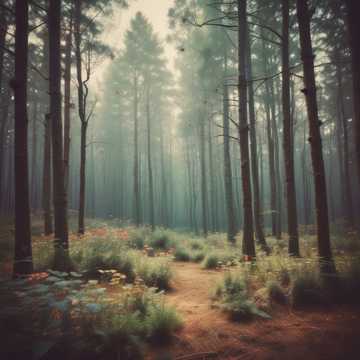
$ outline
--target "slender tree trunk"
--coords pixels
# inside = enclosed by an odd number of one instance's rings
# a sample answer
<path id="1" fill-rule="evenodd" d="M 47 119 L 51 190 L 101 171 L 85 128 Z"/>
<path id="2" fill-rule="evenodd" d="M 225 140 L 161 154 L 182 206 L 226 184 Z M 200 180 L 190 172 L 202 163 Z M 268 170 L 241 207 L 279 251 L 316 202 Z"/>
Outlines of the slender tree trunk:
<path id="1" fill-rule="evenodd" d="M 317 226 L 318 252 L 320 260 L 320 270 L 324 273 L 335 272 L 335 265 L 333 261 L 330 241 L 328 211 L 326 182 L 325 177 L 325 171 L 322 148 L 322 143 L 320 129 L 321 123 L 318 116 L 318 110 L 316 94 L 316 86 L 314 68 L 314 57 L 311 38 L 310 27 L 310 18 L 307 0 L 297 0 L 297 15 L 299 26 L 301 50 L 301 56 L 303 64 L 304 76 L 304 84 L 305 88 L 301 91 L 305 94 L 310 136 L 309 138 L 315 187 L 315 198 Z"/>
<path id="2" fill-rule="evenodd" d="M 37 120 L 38 104 L 38 100 L 36 97 L 33 101 L 33 105 L 32 134 L 32 142 L 31 165 L 31 179 L 30 204 L 32 209 L 37 209 L 38 204 L 37 203 Z"/>
<path id="3" fill-rule="evenodd" d="M 277 201 L 276 203 L 277 195 L 275 167 L 274 141 L 273 137 L 271 124 L 270 101 L 270 90 L 269 81 L 265 81 L 265 103 L 266 125 L 266 131 L 268 147 L 269 167 L 270 194 L 271 217 L 272 231 L 272 236 L 277 236 Z M 268 74 L 267 63 L 267 56 L 265 48 L 265 40 L 262 44 L 263 52 L 263 62 L 264 74 Z"/>
<path id="4" fill-rule="evenodd" d="M 237 231 L 234 198 L 233 193 L 232 170 L 231 166 L 230 145 L 230 137 L 229 114 L 229 94 L 228 85 L 226 84 L 227 68 L 227 59 L 225 55 L 224 66 L 225 64 L 225 77 L 223 89 L 223 129 L 224 133 L 223 137 L 224 145 L 224 154 L 223 152 L 224 160 L 223 162 L 224 166 L 224 182 L 225 194 L 227 217 L 227 238 L 230 243 L 235 243 L 236 239 L 235 238 Z"/>
<path id="5" fill-rule="evenodd" d="M 60 34 L 61 0 L 52 0 L 49 4 L 48 16 L 49 36 L 49 69 L 50 79 L 49 83 L 51 128 L 52 134 L 53 178 L 54 186 L 54 202 L 55 236 L 55 267 L 59 269 L 67 269 L 70 265 L 68 255 L 68 235 L 67 212 L 67 195 L 64 180 L 63 138 L 62 120 L 61 113 L 61 57 Z"/>
<path id="6" fill-rule="evenodd" d="M 2 107 L 0 127 L 0 212 L 4 208 L 3 203 L 3 181 L 5 180 L 4 171 L 5 168 L 4 163 L 5 147 L 7 131 L 9 115 L 10 102 L 11 98 L 11 91 L 9 87 L 7 87 L 3 98 Z"/>
<path id="7" fill-rule="evenodd" d="M 2 89 L 6 87 L 4 86 L 3 85 L 3 81 L 4 61 L 4 57 L 5 49 L 4 51 L 6 40 L 6 36 L 8 28 L 8 24 L 7 20 L 6 11 L 4 8 L 0 8 L 0 25 L 1 23 L 0 30 L 0 96 L 4 94 L 2 94 Z M 0 104 L 2 104 L 2 101 L 0 101 Z"/>
<path id="8" fill-rule="evenodd" d="M 86 191 L 86 146 L 87 136 L 88 120 L 86 112 L 87 88 L 85 84 L 89 79 L 90 74 L 87 71 L 87 79 L 83 82 L 82 73 L 81 41 L 81 33 L 80 26 L 82 15 L 82 10 L 81 8 L 82 4 L 81 0 L 75 0 L 75 12 L 74 33 L 75 45 L 76 67 L 77 74 L 78 96 L 78 111 L 81 124 L 80 160 L 80 178 L 79 201 L 78 230 L 78 234 L 83 235 L 85 232 L 85 213 Z M 85 86 L 85 92 L 83 91 Z"/>
<path id="9" fill-rule="evenodd" d="M 87 122 L 81 122 L 81 133 L 80 156 L 80 180 L 79 203 L 78 227 L 78 233 L 82 235 L 85 233 L 85 200 L 86 178 L 86 149 L 87 127 Z"/>
<path id="10" fill-rule="evenodd" d="M 282 0 L 282 76 L 282 100 L 283 122 L 283 144 L 285 168 L 286 187 L 287 218 L 289 242 L 288 251 L 291 256 L 300 256 L 299 244 L 296 195 L 294 157 L 293 121 L 292 120 L 290 106 L 290 79 L 289 56 L 289 0 Z"/>
<path id="11" fill-rule="evenodd" d="M 218 207 L 217 200 L 216 175 L 215 177 L 214 167 L 215 159 L 213 153 L 212 127 L 211 119 L 208 128 L 208 144 L 209 166 L 210 186 L 210 190 L 211 208 L 210 206 L 211 214 L 211 231 L 216 232 L 218 228 L 217 220 L 217 211 Z"/>
<path id="12" fill-rule="evenodd" d="M 50 114 L 46 114 L 44 120 L 44 139 L 43 172 L 43 197 L 42 201 L 43 205 L 44 221 L 44 234 L 49 235 L 53 233 L 53 227 L 51 201 L 51 195 L 52 191 L 51 186 L 51 119 L 49 115 Z"/>
<path id="13" fill-rule="evenodd" d="M 167 187 L 166 174 L 165 163 L 164 144 L 164 140 L 163 127 L 161 122 L 160 135 L 160 150 L 161 172 L 161 186 L 162 190 L 161 195 L 161 202 L 162 204 L 161 209 L 161 213 L 162 225 L 166 227 L 168 227 L 168 202 Z"/>
<path id="14" fill-rule="evenodd" d="M 246 37 L 247 27 L 246 23 L 247 19 L 246 13 L 247 9 L 247 0 L 238 0 L 238 55 L 239 59 L 238 64 L 238 75 L 239 111 L 239 134 L 240 144 L 241 166 L 241 176 L 242 180 L 244 221 L 243 228 L 243 254 L 248 256 L 255 257 L 255 249 L 253 229 L 253 221 L 252 198 L 250 171 L 249 146 L 249 128 L 247 116 L 247 89 L 246 66 L 246 58 L 247 44 Z"/>
<path id="15" fill-rule="evenodd" d="M 281 240 L 282 234 L 282 211 L 281 213 L 282 207 L 281 205 L 282 201 L 282 192 L 280 168 L 279 142 L 279 134 L 278 136 L 279 127 L 278 122 L 276 118 L 276 101 L 274 87 L 274 82 L 271 82 L 270 90 L 271 96 L 271 122 L 274 150 L 275 178 L 276 176 L 276 238 Z"/>
<path id="16" fill-rule="evenodd" d="M 341 128 L 343 136 L 343 161 L 338 165 L 342 168 L 341 172 L 343 175 L 343 184 L 345 204 L 346 213 L 347 221 L 352 228 L 354 224 L 353 205 L 352 192 L 349 167 L 350 159 L 349 153 L 348 134 L 347 121 L 345 111 L 343 89 L 342 71 L 338 64 L 336 67 L 336 73 L 338 89 L 338 99 L 339 113 L 340 119 L 338 119 L 341 125 L 336 127 Z M 341 143 L 339 145 L 341 148 Z M 339 58 L 337 55 L 337 59 Z"/>
<path id="17" fill-rule="evenodd" d="M 254 218 L 255 232 L 257 240 L 259 244 L 266 253 L 269 253 L 269 248 L 266 243 L 261 218 L 260 190 L 259 187 L 259 173 L 257 157 L 256 123 L 253 82 L 248 84 L 248 93 L 249 99 L 248 103 L 249 109 L 250 137 L 251 165 L 252 180 L 254 196 L 253 207 L 254 205 Z M 249 33 L 247 30 L 247 61 L 248 77 L 251 78 L 252 74 L 251 51 L 251 47 L 250 42 Z"/>
<path id="18" fill-rule="evenodd" d="M 133 168 L 134 177 L 133 182 L 134 180 L 133 188 L 134 186 L 134 217 L 136 226 L 139 226 L 141 224 L 140 205 L 140 200 L 139 177 L 139 160 L 138 137 L 138 79 L 135 73 L 134 80 L 134 170 Z"/>
<path id="19" fill-rule="evenodd" d="M 310 208 L 309 204 L 308 185 L 307 167 L 306 154 L 306 128 L 304 123 L 303 145 L 302 153 L 301 156 L 301 160 L 302 168 L 301 168 L 303 187 L 303 203 L 304 219 L 304 223 L 306 226 L 310 224 L 310 216 L 309 212 Z"/>
<path id="20" fill-rule="evenodd" d="M 69 164 L 70 149 L 71 137 L 70 139 L 71 117 L 71 77 L 72 37 L 72 19 L 70 19 L 69 24 L 69 28 L 66 33 L 65 42 L 65 59 L 64 82 L 64 160 L 65 170 L 64 168 L 65 186 L 68 190 L 69 176 L 69 170 L 70 162 Z"/>
<path id="21" fill-rule="evenodd" d="M 356 161 L 358 169 L 358 180 L 360 185 L 360 46 L 359 41 L 360 27 L 360 23 L 358 17 L 360 10 L 360 4 L 358 0 L 346 0 L 347 9 L 348 15 L 348 28 L 349 32 L 352 66 L 353 95 L 353 113 L 354 131 L 356 154 Z"/>
<path id="22" fill-rule="evenodd" d="M 29 198 L 28 169 L 28 151 L 27 132 L 28 128 L 27 107 L 27 76 L 28 54 L 28 0 L 16 0 L 15 9 L 16 28 L 15 33 L 15 77 L 12 82 L 15 98 L 15 201 L 15 254 L 13 271 L 14 275 L 21 274 L 30 274 L 33 270 L 31 236 L 30 209 Z"/>
<path id="23" fill-rule="evenodd" d="M 207 185 L 205 155 L 205 125 L 203 115 L 202 113 L 201 115 L 199 127 L 200 143 L 200 156 L 201 178 L 201 183 L 202 205 L 202 217 L 203 233 L 206 238 L 208 234 L 208 206 L 207 189 Z"/>
<path id="24" fill-rule="evenodd" d="M 151 156 L 151 125 L 150 102 L 150 86 L 148 83 L 146 91 L 146 111 L 147 133 L 147 159 L 148 171 L 149 193 L 149 213 L 150 223 L 152 230 L 155 230 L 154 204 L 154 195 L 153 178 L 153 174 Z"/>

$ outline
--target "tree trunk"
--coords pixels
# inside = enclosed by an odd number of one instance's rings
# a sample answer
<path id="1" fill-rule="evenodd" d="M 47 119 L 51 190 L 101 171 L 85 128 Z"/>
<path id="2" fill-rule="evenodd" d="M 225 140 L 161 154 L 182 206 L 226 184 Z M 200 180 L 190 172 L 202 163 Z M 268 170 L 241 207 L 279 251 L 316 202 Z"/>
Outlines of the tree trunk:
<path id="1" fill-rule="evenodd" d="M 262 249 L 267 253 L 269 253 L 269 247 L 267 246 L 263 230 L 263 225 L 261 219 L 260 189 L 259 186 L 259 173 L 257 157 L 257 150 L 256 127 L 256 120 L 254 100 L 254 93 L 253 84 L 251 81 L 248 85 L 248 91 L 249 99 L 248 103 L 249 109 L 250 137 L 251 164 L 252 178 L 254 197 L 254 218 L 255 232 L 257 240 Z M 247 31 L 247 61 L 248 77 L 251 78 L 252 74 L 251 52 L 251 48 L 249 35 L 249 31 Z"/>
<path id="2" fill-rule="evenodd" d="M 50 110 L 52 137 L 53 174 L 54 190 L 54 209 L 55 231 L 55 268 L 66 270 L 69 266 L 68 249 L 67 198 L 64 180 L 63 138 L 62 120 L 61 113 L 61 57 L 60 34 L 61 0 L 52 0 L 49 4 L 48 16 L 49 36 L 49 75 Z"/>
<path id="3" fill-rule="evenodd" d="M 281 207 L 282 199 L 282 192 L 280 168 L 279 140 L 279 134 L 278 136 L 279 126 L 276 117 L 276 102 L 274 86 L 274 82 L 271 81 L 270 91 L 271 95 L 271 123 L 273 140 L 274 148 L 274 162 L 275 166 L 276 186 L 276 238 L 281 240 L 282 234 L 282 205 Z"/>
<path id="4" fill-rule="evenodd" d="M 79 203 L 78 226 L 78 234 L 83 235 L 85 232 L 85 199 L 86 177 L 86 148 L 87 126 L 87 122 L 81 122 L 81 133 L 80 156 L 80 180 Z"/>
<path id="5" fill-rule="evenodd" d="M 300 256 L 298 231 L 297 210 L 294 163 L 294 149 L 293 124 L 290 107 L 290 79 L 289 56 L 289 0 L 282 0 L 282 76 L 282 99 L 283 121 L 283 144 L 285 168 L 286 188 L 287 218 L 289 242 L 288 249 L 289 255 L 294 256 Z"/>
<path id="6" fill-rule="evenodd" d="M 148 83 L 146 91 L 146 111 L 147 133 L 147 160 L 148 170 L 149 192 L 149 213 L 150 223 L 152 230 L 155 230 L 154 204 L 154 195 L 153 180 L 153 176 L 151 158 L 151 125 L 150 102 L 150 86 Z"/>
<path id="7" fill-rule="evenodd" d="M 205 238 L 208 234 L 208 208 L 207 189 L 207 185 L 205 155 L 205 125 L 204 123 L 205 119 L 203 118 L 204 114 L 201 114 L 200 122 L 199 126 L 200 144 L 200 157 L 201 179 L 201 183 L 202 205 L 202 216 L 203 232 Z"/>
<path id="8" fill-rule="evenodd" d="M 51 119 L 48 113 L 47 115 L 46 113 L 44 121 L 44 139 L 43 174 L 43 197 L 42 201 L 43 205 L 44 221 L 44 234 L 49 235 L 53 233 L 51 201 L 51 195 L 52 191 L 51 186 Z"/>
<path id="9" fill-rule="evenodd" d="M 65 60 L 64 83 L 64 165 L 65 167 L 64 172 L 65 184 L 65 188 L 68 189 L 69 177 L 69 165 L 70 146 L 71 140 L 70 136 L 71 118 L 71 77 L 72 37 L 72 19 L 70 19 L 69 24 L 69 28 L 66 34 L 65 43 Z"/>
<path id="10" fill-rule="evenodd" d="M 214 167 L 215 159 L 213 155 L 212 129 L 211 119 L 208 126 L 208 151 L 209 165 L 210 187 L 210 196 L 211 204 L 210 208 L 211 212 L 211 231 L 216 232 L 218 228 L 217 219 L 217 211 L 218 207 L 217 200 L 216 175 L 215 177 Z"/>
<path id="11" fill-rule="evenodd" d="M 140 205 L 140 200 L 139 177 L 139 160 L 138 137 L 138 81 L 137 74 L 135 74 L 134 79 L 134 170 L 133 168 L 134 177 L 133 182 L 134 180 L 133 188 L 134 186 L 134 217 L 136 226 L 139 226 L 141 224 Z"/>
<path id="12" fill-rule="evenodd" d="M 227 68 L 227 59 L 225 54 L 224 66 L 225 64 L 225 77 L 223 89 L 223 128 L 224 154 L 223 152 L 224 160 L 224 178 L 225 198 L 226 202 L 227 222 L 227 238 L 230 243 L 235 243 L 236 239 L 235 238 L 237 231 L 234 198 L 233 191 L 232 170 L 231 166 L 230 145 L 230 140 L 229 111 L 229 94 L 228 85 L 226 84 Z"/>
<path id="13" fill-rule="evenodd" d="M 297 0 L 297 15 L 299 26 L 301 50 L 301 56 L 303 64 L 304 76 L 304 84 L 305 88 L 301 91 L 305 94 L 310 136 L 309 139 L 310 145 L 315 188 L 315 200 L 317 225 L 318 253 L 320 260 L 320 269 L 322 273 L 335 272 L 335 265 L 333 261 L 330 241 L 328 211 L 327 195 L 324 163 L 322 149 L 322 143 L 320 129 L 321 123 L 318 116 L 318 110 L 316 94 L 316 86 L 314 68 L 314 57 L 311 38 L 310 27 L 310 18 L 307 0 Z"/>
<path id="14" fill-rule="evenodd" d="M 277 192 L 276 183 L 275 166 L 274 143 L 271 124 L 270 101 L 270 94 L 269 79 L 265 83 L 265 104 L 266 126 L 266 131 L 268 147 L 269 167 L 270 194 L 270 199 L 272 232 L 272 236 L 277 236 Z M 263 53 L 263 64 L 264 74 L 267 75 L 268 74 L 267 63 L 267 56 L 265 48 L 265 42 L 264 39 L 262 43 Z"/>
<path id="15" fill-rule="evenodd" d="M 4 195 L 3 189 L 4 173 L 4 164 L 5 146 L 7 134 L 7 129 L 9 116 L 9 112 L 11 96 L 11 91 L 8 86 L 4 95 L 3 96 L 4 101 L 2 103 L 2 109 L 0 123 L 0 213 L 3 208 L 3 193 Z"/>
<path id="16" fill-rule="evenodd" d="M 360 46 L 359 41 L 360 27 L 360 23 L 358 17 L 359 12 L 360 14 L 360 4 L 358 0 L 346 0 L 347 9 L 348 15 L 348 28 L 349 32 L 352 66 L 353 95 L 353 115 L 354 131 L 356 154 L 356 161 L 358 169 L 358 180 L 360 185 Z"/>
<path id="17" fill-rule="evenodd" d="M 340 128 L 343 136 L 343 162 L 340 162 L 339 166 L 342 168 L 341 172 L 343 175 L 343 183 L 342 183 L 344 194 L 346 218 L 350 227 L 354 227 L 353 203 L 352 192 L 349 167 L 350 161 L 349 151 L 348 134 L 347 121 L 345 111 L 344 102 L 343 87 L 342 72 L 340 66 L 336 64 L 336 73 L 338 89 L 338 95 L 337 93 L 338 101 L 339 115 L 338 124 L 340 121 L 340 125 L 335 125 Z M 336 59 L 339 59 L 338 55 Z M 341 147 L 341 143 L 338 145 Z"/>
<path id="18" fill-rule="evenodd" d="M 15 15 L 16 22 L 15 41 L 15 77 L 12 82 L 15 98 L 15 201 L 15 254 L 13 271 L 14 275 L 21 274 L 30 274 L 33 270 L 31 236 L 28 173 L 28 151 L 27 132 L 28 128 L 27 107 L 27 76 L 28 54 L 28 0 L 16 0 Z"/>
<path id="19" fill-rule="evenodd" d="M 37 203 L 37 122 L 38 102 L 38 98 L 34 98 L 32 106 L 33 104 L 32 135 L 32 141 L 31 164 L 31 176 L 30 204 L 31 209 L 37 209 L 38 204 Z"/>
<path id="20" fill-rule="evenodd" d="M 161 186 L 162 190 L 161 195 L 161 204 L 162 202 L 161 211 L 161 217 L 162 225 L 166 227 L 168 226 L 168 201 L 167 190 L 166 173 L 165 164 L 164 143 L 163 125 L 161 122 L 160 135 L 160 146 L 161 176 Z"/>
<path id="21" fill-rule="evenodd" d="M 2 91 L 5 86 L 3 86 L 3 81 L 4 61 L 4 56 L 5 50 L 4 50 L 6 46 L 5 44 L 6 40 L 6 36 L 8 28 L 8 24 L 7 20 L 6 11 L 5 9 L 0 7 L 0 25 L 1 23 L 0 30 L 0 96 L 3 95 Z M 0 104 L 2 104 L 2 101 L 0 101 Z"/>
<path id="22" fill-rule="evenodd" d="M 243 254 L 248 256 L 255 257 L 255 249 L 253 229 L 252 193 L 251 188 L 250 168 L 249 149 L 249 128 L 247 116 L 247 89 L 246 66 L 246 56 L 247 46 L 246 37 L 247 27 L 246 23 L 247 19 L 246 13 L 247 5 L 247 0 L 238 0 L 238 55 L 239 59 L 238 64 L 238 84 L 239 106 L 239 128 L 238 126 L 240 143 L 241 167 L 241 176 L 242 180 L 244 221 L 243 228 L 243 245 L 242 243 Z"/>

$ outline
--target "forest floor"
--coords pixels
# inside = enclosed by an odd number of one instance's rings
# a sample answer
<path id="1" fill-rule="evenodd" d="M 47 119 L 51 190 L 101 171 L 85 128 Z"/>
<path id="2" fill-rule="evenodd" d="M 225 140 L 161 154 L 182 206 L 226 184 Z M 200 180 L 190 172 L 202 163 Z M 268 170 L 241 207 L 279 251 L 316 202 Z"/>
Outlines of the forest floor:
<path id="1" fill-rule="evenodd" d="M 241 360 L 260 359 L 272 360 L 290 359 L 294 360 L 313 359 L 319 360 L 346 359 L 360 359 L 359 341 L 360 335 L 360 313 L 353 308 L 345 307 L 336 307 L 324 309 L 318 308 L 295 311 L 289 307 L 279 306 L 272 311 L 272 320 L 257 320 L 247 323 L 236 323 L 229 321 L 226 315 L 212 305 L 210 291 L 223 275 L 223 271 L 203 270 L 199 264 L 181 263 L 172 263 L 175 274 L 173 290 L 166 295 L 166 302 L 176 307 L 184 321 L 183 329 L 178 333 L 172 344 L 160 351 L 158 350 L 149 355 L 149 359 L 157 359 L 160 352 L 169 353 L 176 359 L 237 359 Z"/>
<path id="2" fill-rule="evenodd" d="M 214 305 L 211 295 L 215 287 L 224 277 L 225 272 L 238 272 L 240 267 L 219 268 L 215 270 L 208 270 L 200 263 L 173 261 L 173 255 L 160 256 L 160 260 L 166 260 L 174 274 L 171 283 L 171 289 L 164 293 L 165 304 L 175 307 L 183 322 L 182 328 L 176 332 L 170 344 L 159 346 L 146 346 L 146 360 L 205 360 L 209 359 L 232 360 L 339 360 L 360 360 L 360 314 L 359 307 L 347 305 L 332 305 L 312 307 L 302 310 L 296 309 L 289 305 L 272 305 L 269 313 L 272 318 L 268 320 L 257 318 L 248 322 L 234 322 L 218 307 Z M 12 248 L 7 240 L 12 236 L 11 225 L 0 228 L 0 278 L 10 278 L 12 269 Z M 44 238 L 35 235 L 34 248 L 39 251 L 40 245 L 49 242 Z M 90 238 L 95 236 L 109 236 L 104 229 L 96 230 L 89 234 Z M 88 240 L 84 239 L 77 243 L 86 246 Z M 110 235 L 116 235 L 111 228 Z M 78 241 L 74 237 L 73 244 Z"/>

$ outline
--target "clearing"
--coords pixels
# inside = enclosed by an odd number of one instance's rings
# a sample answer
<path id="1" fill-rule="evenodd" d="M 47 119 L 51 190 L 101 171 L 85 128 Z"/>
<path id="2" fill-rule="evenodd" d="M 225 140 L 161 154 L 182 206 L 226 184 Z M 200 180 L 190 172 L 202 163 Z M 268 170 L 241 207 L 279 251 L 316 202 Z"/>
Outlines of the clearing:
<path id="1" fill-rule="evenodd" d="M 360 313 L 349 307 L 336 307 L 324 309 L 314 308 L 315 310 L 295 311 L 289 307 L 279 306 L 272 312 L 273 320 L 257 320 L 247 323 L 233 323 L 218 309 L 212 306 L 210 295 L 211 289 L 223 277 L 224 271 L 204 270 L 199 264 L 183 263 L 173 263 L 175 276 L 173 285 L 174 289 L 166 295 L 166 302 L 176 307 L 184 320 L 184 326 L 171 345 L 150 355 L 148 359 L 157 359 L 160 352 L 169 353 L 177 359 L 262 359 L 270 360 L 289 359 L 314 359 L 318 360 L 345 359 L 359 359 L 358 339 L 360 338 Z"/>

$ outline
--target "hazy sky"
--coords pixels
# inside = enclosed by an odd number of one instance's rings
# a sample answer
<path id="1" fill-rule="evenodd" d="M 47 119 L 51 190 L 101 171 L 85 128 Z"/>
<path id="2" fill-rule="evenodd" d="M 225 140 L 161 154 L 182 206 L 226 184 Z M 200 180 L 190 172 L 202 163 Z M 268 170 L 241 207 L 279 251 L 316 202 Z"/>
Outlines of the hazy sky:
<path id="1" fill-rule="evenodd" d="M 165 49 L 167 58 L 169 59 L 169 64 L 170 70 L 173 66 L 173 61 L 176 55 L 176 52 L 171 44 L 165 43 L 165 38 L 169 32 L 168 25 L 168 20 L 167 16 L 168 10 L 173 4 L 174 0 L 130 0 L 130 5 L 128 9 L 124 10 L 115 10 L 112 17 L 110 19 L 106 19 L 107 23 L 105 29 L 103 40 L 111 46 L 118 49 L 122 47 L 125 32 L 129 27 L 131 18 L 133 18 L 138 11 L 141 11 L 153 26 L 155 31 L 164 42 Z M 97 68 L 93 78 L 93 85 L 97 88 L 101 87 L 101 82 L 105 71 L 109 61 L 106 61 Z"/>

